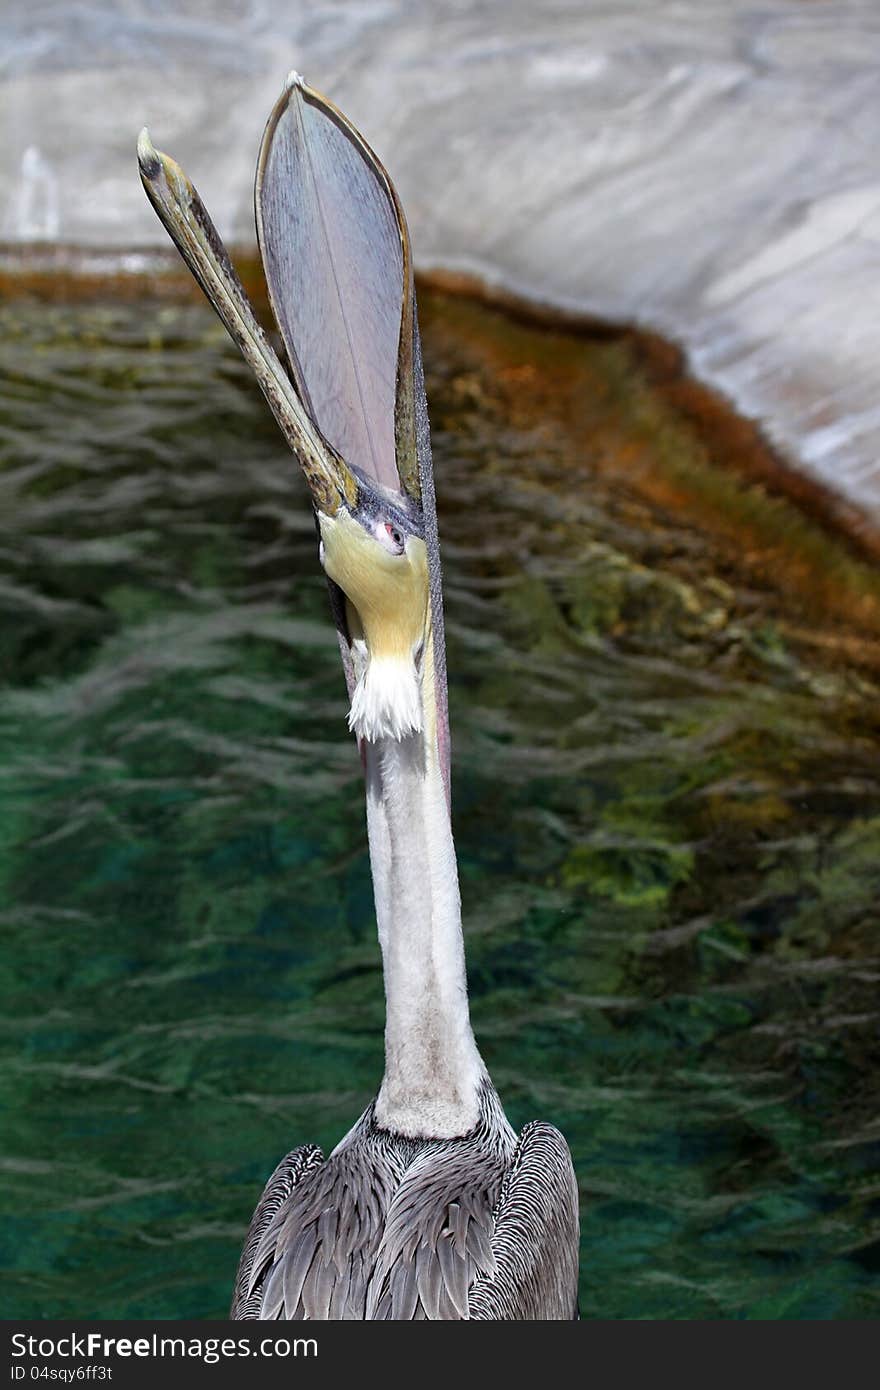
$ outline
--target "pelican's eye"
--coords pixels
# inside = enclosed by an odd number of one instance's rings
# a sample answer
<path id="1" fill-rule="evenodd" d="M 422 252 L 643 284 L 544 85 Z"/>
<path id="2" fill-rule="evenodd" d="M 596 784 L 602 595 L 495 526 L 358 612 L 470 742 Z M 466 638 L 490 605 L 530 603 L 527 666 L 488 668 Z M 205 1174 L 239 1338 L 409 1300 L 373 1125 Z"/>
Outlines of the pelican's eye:
<path id="1" fill-rule="evenodd" d="M 373 526 L 373 533 L 375 537 L 391 555 L 403 555 L 405 548 L 405 535 L 392 522 L 379 519 Z"/>

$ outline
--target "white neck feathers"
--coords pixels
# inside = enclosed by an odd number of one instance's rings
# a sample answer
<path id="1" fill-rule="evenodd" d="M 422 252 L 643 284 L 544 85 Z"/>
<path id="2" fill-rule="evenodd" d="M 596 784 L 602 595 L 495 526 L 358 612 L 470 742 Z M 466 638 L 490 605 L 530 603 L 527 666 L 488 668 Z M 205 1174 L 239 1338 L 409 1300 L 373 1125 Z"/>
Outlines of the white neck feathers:
<path id="1" fill-rule="evenodd" d="M 366 744 L 367 816 L 373 879 L 386 991 L 386 1069 L 376 1106 L 376 1120 L 382 1126 L 410 1136 L 453 1137 L 467 1133 L 478 1121 L 478 1086 L 486 1072 L 476 1047 L 469 1020 L 457 869 L 444 785 L 431 739 L 414 733 L 399 741 L 388 739 Z"/>

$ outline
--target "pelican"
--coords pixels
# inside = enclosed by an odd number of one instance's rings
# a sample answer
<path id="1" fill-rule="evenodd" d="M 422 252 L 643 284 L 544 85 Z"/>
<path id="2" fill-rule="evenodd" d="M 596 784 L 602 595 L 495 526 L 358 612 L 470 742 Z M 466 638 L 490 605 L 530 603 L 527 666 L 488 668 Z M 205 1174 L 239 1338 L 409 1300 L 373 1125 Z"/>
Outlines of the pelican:
<path id="1" fill-rule="evenodd" d="M 377 157 L 342 112 L 293 73 L 267 123 L 258 160 L 255 199 L 258 240 L 272 308 L 284 347 L 284 365 L 259 325 L 221 241 L 190 179 L 142 133 L 138 147 L 140 174 L 149 199 L 190 269 L 252 369 L 308 482 L 350 698 L 349 727 L 357 737 L 365 774 L 368 839 L 386 999 L 385 1071 L 377 1096 L 326 1160 L 316 1145 L 297 1146 L 277 1165 L 257 1205 L 241 1257 L 230 1314 L 233 1319 L 549 1320 L 577 1318 L 578 1199 L 570 1151 L 556 1127 L 537 1121 L 514 1133 L 478 1051 L 469 1018 L 457 867 L 450 818 L 450 757 L 440 568 L 430 445 L 408 230 L 398 195 Z"/>

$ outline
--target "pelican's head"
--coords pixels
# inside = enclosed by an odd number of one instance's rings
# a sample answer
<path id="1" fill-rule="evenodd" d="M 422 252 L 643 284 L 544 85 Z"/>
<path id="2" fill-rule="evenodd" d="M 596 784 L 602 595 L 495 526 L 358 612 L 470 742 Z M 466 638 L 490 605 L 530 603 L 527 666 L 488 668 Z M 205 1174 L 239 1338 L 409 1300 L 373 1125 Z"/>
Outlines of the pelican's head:
<path id="1" fill-rule="evenodd" d="M 312 421 L 356 486 L 356 496 L 331 512 L 315 500 L 324 570 L 344 596 L 345 633 L 352 665 L 350 727 L 363 739 L 402 738 L 423 728 L 422 658 L 430 636 L 431 603 L 416 425 L 416 347 L 411 259 L 405 219 L 387 173 L 357 131 L 334 106 L 292 74 L 267 123 L 258 163 L 255 196 L 258 237 L 273 309 L 282 334 L 292 375 Z"/>
<path id="2" fill-rule="evenodd" d="M 159 215 L 251 366 L 304 470 L 318 521 L 321 560 L 329 579 L 351 698 L 350 726 L 364 740 L 402 739 L 420 730 L 432 731 L 448 792 L 448 750 L 439 565 L 430 452 L 408 230 L 396 192 L 379 160 L 341 111 L 292 73 L 270 116 L 259 155 L 255 194 L 258 239 L 271 303 L 284 346 L 284 367 L 262 333 L 215 229 L 184 172 L 142 136 L 139 153 L 142 180 Z"/>
<path id="3" fill-rule="evenodd" d="M 391 508 L 380 503 L 375 507 L 367 506 L 353 513 L 342 507 L 332 516 L 318 512 L 321 559 L 326 573 L 346 596 L 346 619 L 356 681 L 352 695 L 349 725 L 360 737 L 372 741 L 387 738 L 400 739 L 421 730 L 424 722 L 422 678 L 424 653 L 430 634 L 430 612 L 428 563 L 424 539 Z"/>

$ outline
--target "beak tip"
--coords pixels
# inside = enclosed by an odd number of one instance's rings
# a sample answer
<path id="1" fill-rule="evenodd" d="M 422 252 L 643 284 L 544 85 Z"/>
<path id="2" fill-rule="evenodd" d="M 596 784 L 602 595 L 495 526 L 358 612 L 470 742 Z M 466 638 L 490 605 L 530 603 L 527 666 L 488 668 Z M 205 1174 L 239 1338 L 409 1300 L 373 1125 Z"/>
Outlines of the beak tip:
<path id="1" fill-rule="evenodd" d="M 154 179 L 159 174 L 161 167 L 161 162 L 158 154 L 150 138 L 148 128 L 144 127 L 140 133 L 137 144 L 137 151 L 140 170 L 143 177 L 148 180 Z"/>

